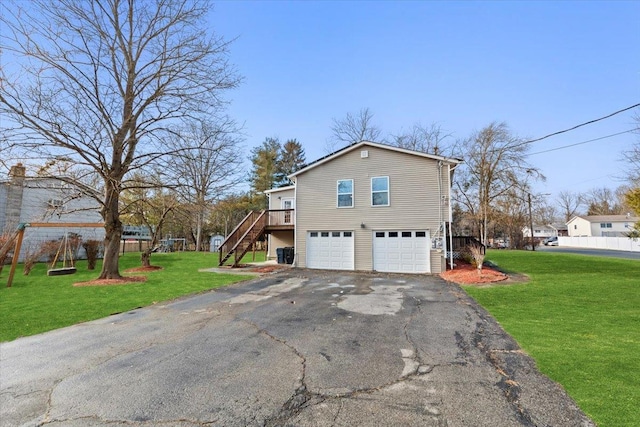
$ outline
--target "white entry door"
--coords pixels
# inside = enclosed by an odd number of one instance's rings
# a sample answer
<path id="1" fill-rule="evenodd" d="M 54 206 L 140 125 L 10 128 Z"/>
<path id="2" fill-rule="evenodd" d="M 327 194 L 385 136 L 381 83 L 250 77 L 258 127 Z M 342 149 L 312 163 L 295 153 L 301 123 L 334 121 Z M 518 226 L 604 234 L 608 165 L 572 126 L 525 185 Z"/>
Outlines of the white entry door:
<path id="1" fill-rule="evenodd" d="M 315 231 L 307 233 L 307 239 L 306 264 L 307 268 L 324 269 L 347 270 L 354 270 L 354 236 L 352 231 Z"/>
<path id="2" fill-rule="evenodd" d="M 413 273 L 430 273 L 430 258 L 429 245 L 430 239 L 428 230 L 397 230 L 392 231 L 373 231 L 373 264 L 374 270 L 382 272 Z"/>

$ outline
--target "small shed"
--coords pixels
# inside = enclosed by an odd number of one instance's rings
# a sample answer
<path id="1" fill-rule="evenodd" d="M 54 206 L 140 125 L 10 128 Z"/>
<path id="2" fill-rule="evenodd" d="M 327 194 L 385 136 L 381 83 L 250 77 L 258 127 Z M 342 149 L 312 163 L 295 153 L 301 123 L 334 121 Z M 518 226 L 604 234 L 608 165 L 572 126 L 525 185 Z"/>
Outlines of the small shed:
<path id="1" fill-rule="evenodd" d="M 210 252 L 217 252 L 225 238 L 224 236 L 217 234 L 219 235 L 214 235 L 210 236 Z"/>

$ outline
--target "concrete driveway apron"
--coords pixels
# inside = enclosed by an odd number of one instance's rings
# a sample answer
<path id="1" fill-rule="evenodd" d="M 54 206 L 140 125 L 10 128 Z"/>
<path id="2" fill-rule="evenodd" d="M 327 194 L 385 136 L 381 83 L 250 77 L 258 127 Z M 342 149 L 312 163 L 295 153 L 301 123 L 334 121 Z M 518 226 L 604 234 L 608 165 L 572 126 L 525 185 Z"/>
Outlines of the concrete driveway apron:
<path id="1" fill-rule="evenodd" d="M 199 295 L 125 313 L 0 345 L 0 426 L 204 426 L 594 426 L 558 385 L 539 373 L 534 364 L 492 318 L 457 287 L 434 276 L 410 276 L 291 270 Z"/>

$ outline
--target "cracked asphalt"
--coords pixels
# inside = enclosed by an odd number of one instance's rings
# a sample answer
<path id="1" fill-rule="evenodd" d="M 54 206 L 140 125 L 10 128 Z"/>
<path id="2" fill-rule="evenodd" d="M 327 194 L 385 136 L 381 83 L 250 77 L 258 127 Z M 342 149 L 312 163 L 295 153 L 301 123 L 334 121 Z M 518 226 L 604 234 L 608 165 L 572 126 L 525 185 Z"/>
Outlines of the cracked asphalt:
<path id="1" fill-rule="evenodd" d="M 290 270 L 195 296 L 124 313 L 35 336 L 0 344 L 0 426 L 399 426 L 595 426 L 558 385 L 538 372 L 534 363 L 483 309 L 479 307 L 459 287 L 434 276 L 414 276 Z"/>

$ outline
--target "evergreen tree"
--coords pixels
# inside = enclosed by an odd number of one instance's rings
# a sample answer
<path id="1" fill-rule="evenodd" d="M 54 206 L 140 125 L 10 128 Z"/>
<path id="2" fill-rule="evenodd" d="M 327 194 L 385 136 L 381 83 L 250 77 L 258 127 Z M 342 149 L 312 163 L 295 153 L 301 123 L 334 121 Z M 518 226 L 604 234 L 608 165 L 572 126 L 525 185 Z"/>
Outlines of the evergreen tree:
<path id="1" fill-rule="evenodd" d="M 251 189 L 253 194 L 260 195 L 265 191 L 276 187 L 277 179 L 277 169 L 279 161 L 281 149 L 281 145 L 278 139 L 269 137 L 259 146 L 254 148 L 251 152 L 251 159 L 253 167 L 250 176 Z M 266 197 L 259 197 L 262 201 L 260 204 L 262 208 L 266 208 Z"/>
<path id="2" fill-rule="evenodd" d="M 277 165 L 276 184 L 279 187 L 293 184 L 287 177 L 289 175 L 302 168 L 305 163 L 305 152 L 300 143 L 295 139 L 289 139 L 283 144 Z"/>

